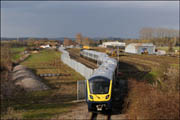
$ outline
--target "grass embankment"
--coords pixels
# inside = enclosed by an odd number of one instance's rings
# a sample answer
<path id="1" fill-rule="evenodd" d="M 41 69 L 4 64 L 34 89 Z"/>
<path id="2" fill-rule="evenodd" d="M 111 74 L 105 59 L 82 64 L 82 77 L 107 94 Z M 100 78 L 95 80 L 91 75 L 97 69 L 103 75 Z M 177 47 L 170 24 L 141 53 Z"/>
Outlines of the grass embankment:
<path id="1" fill-rule="evenodd" d="M 179 119 L 179 85 L 179 58 L 177 57 L 160 56 L 148 55 L 126 55 L 120 57 L 120 61 L 122 61 L 134 67 L 128 68 L 128 70 L 131 70 L 131 68 L 136 68 L 136 70 L 138 70 L 140 74 L 129 74 L 127 75 L 129 92 L 128 91 L 128 96 L 125 102 L 127 106 L 124 108 L 127 108 L 127 114 L 129 115 L 129 119 Z M 143 72 L 147 70 L 145 69 L 150 69 L 150 72 Z"/>
<path id="2" fill-rule="evenodd" d="M 21 55 L 22 57 L 22 52 L 25 51 L 26 47 L 13 47 L 9 50 L 11 50 L 11 56 L 12 54 L 11 58 L 12 56 L 12 61 L 18 61 L 16 60 L 20 59 Z"/>
<path id="3" fill-rule="evenodd" d="M 49 73 L 61 73 L 62 75 L 63 76 L 46 77 L 42 78 L 45 83 L 46 84 L 51 88 L 50 90 L 42 91 L 31 92 L 27 93 L 23 96 L 15 101 L 11 101 L 11 107 L 16 111 L 11 114 L 9 114 L 9 116 L 21 118 L 37 118 L 35 119 L 42 118 L 50 118 L 52 117 L 71 110 L 71 107 L 75 104 L 71 103 L 71 101 L 76 99 L 76 88 L 76 81 L 78 80 L 82 80 L 86 79 L 84 78 L 78 73 L 77 73 L 69 67 L 61 62 L 60 59 L 60 52 L 52 50 L 43 50 L 38 53 L 34 54 L 33 54 L 23 62 L 21 64 L 26 66 L 31 69 L 38 75 L 38 74 Z M 7 115 L 3 117 L 7 119 Z"/>
<path id="4" fill-rule="evenodd" d="M 125 56 L 122 56 L 121 55 L 120 60 L 125 62 L 130 63 L 140 70 L 140 71 L 144 71 L 148 69 L 152 69 L 151 70 L 148 75 L 147 73 L 146 76 L 143 77 L 144 80 L 151 82 L 153 82 L 153 81 L 152 77 L 153 78 L 155 79 L 154 83 L 158 78 L 161 78 L 167 70 L 167 69 L 171 67 L 177 70 L 179 69 L 179 58 L 177 57 L 162 56 L 148 55 L 131 55 L 125 54 Z"/>
<path id="5" fill-rule="evenodd" d="M 11 75 L 10 71 L 11 72 L 13 67 L 11 54 L 10 49 L 10 45 L 8 44 L 1 44 L 1 63 L 0 65 L 1 69 L 0 73 L 1 81 L 0 83 L 1 87 L 1 112 L 0 116 L 2 117 L 3 114 L 7 111 L 12 111 L 12 109 L 10 109 L 10 106 L 14 104 L 11 103 L 15 100 L 16 100 L 17 96 L 21 96 L 22 93 L 24 93 L 24 90 L 19 87 L 15 85 L 11 79 Z M 7 110 L 8 109 L 10 110 Z"/>

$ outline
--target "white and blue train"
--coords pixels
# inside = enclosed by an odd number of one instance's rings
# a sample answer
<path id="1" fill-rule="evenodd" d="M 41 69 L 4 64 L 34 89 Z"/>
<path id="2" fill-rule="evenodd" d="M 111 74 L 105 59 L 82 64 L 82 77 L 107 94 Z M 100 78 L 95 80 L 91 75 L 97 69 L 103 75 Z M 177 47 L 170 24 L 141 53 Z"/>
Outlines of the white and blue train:
<path id="1" fill-rule="evenodd" d="M 82 55 L 80 56 L 86 57 L 90 59 L 94 60 L 100 63 L 99 67 L 95 70 L 92 76 L 87 80 L 86 81 L 86 101 L 88 105 L 88 110 L 93 112 L 98 111 L 102 111 L 111 110 L 112 108 L 112 89 L 116 75 L 117 62 L 118 61 L 114 59 L 109 57 L 107 54 L 90 50 L 82 50 L 80 54 Z"/>

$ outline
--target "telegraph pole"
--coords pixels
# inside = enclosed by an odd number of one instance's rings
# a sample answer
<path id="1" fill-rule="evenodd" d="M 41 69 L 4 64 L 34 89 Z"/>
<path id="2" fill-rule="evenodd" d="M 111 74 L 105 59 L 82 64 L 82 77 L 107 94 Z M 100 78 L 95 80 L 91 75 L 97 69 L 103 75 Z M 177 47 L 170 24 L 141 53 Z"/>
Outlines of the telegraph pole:
<path id="1" fill-rule="evenodd" d="M 117 67 L 117 75 L 119 71 L 119 47 L 117 45 L 117 54 L 118 58 Z"/>

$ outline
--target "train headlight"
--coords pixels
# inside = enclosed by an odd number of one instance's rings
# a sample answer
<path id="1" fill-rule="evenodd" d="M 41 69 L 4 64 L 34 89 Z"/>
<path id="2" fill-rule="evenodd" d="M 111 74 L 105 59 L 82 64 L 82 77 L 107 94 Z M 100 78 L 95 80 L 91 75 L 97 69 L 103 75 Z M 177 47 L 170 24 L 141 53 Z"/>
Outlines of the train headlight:
<path id="1" fill-rule="evenodd" d="M 93 97 L 94 96 L 90 95 L 90 98 L 93 99 Z"/>
<path id="2" fill-rule="evenodd" d="M 106 98 L 107 100 L 109 97 L 109 95 L 107 95 Z"/>

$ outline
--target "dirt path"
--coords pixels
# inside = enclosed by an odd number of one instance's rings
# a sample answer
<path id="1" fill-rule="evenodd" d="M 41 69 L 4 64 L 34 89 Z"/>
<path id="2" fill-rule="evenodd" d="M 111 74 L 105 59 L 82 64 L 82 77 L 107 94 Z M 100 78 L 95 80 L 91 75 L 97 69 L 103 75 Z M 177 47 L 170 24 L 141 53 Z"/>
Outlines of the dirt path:
<path id="1" fill-rule="evenodd" d="M 87 104 L 85 103 L 80 103 L 75 107 L 73 107 L 71 111 L 58 116 L 52 119 L 66 119 L 64 120 L 69 119 L 77 119 L 75 120 L 79 119 L 83 119 L 84 120 L 84 119 L 88 120 L 92 118 L 92 113 L 90 112 L 88 112 Z M 102 114 L 97 114 L 97 115 L 96 119 L 98 120 L 102 119 L 103 120 L 109 119 L 113 120 L 122 119 L 127 119 L 127 115 L 123 114 L 110 115 L 108 118 L 108 115 Z"/>

